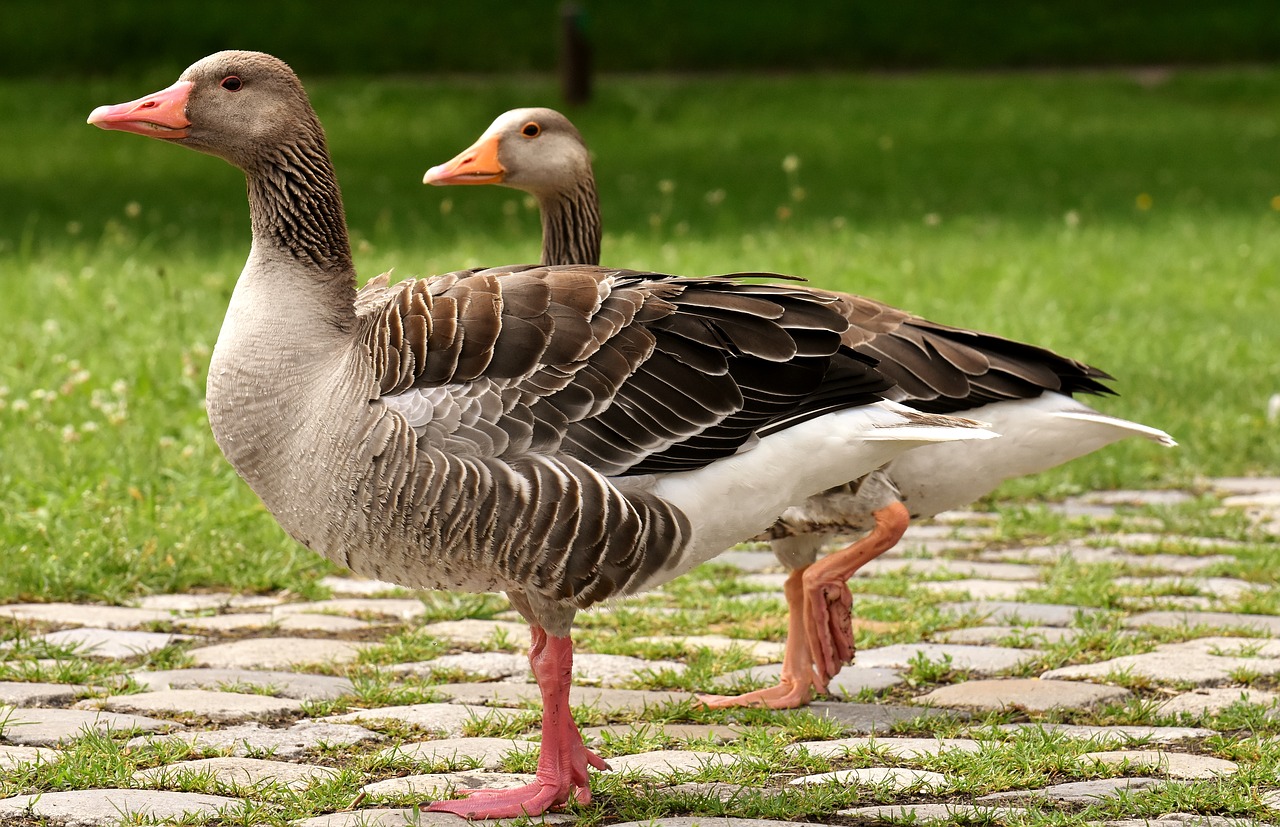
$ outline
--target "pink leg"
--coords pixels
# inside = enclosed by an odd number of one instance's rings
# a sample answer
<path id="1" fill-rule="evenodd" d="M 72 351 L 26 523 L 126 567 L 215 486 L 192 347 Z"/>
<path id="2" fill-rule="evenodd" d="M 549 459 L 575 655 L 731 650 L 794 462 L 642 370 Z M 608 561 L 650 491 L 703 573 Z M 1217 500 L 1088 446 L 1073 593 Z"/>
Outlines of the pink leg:
<path id="1" fill-rule="evenodd" d="M 804 570 L 805 620 L 812 659 L 818 675 L 817 680 L 824 687 L 840 670 L 843 665 L 852 662 L 854 651 L 851 608 L 852 598 L 847 582 L 863 565 L 893 547 L 901 538 L 909 523 L 909 513 L 903 504 L 896 502 L 875 512 L 876 526 L 869 534 L 840 551 L 834 553 Z"/>
<path id="2" fill-rule="evenodd" d="M 572 670 L 572 643 L 569 637 L 550 637 L 541 627 L 533 626 L 530 662 L 541 691 L 543 703 L 543 734 L 536 779 L 531 785 L 510 790 L 473 792 L 465 799 L 433 802 L 427 809 L 433 812 L 449 812 L 472 819 L 505 818 L 540 815 L 548 809 L 566 803 L 571 796 L 582 805 L 590 802 L 588 766 L 608 770 L 605 761 L 585 747 L 578 729 L 571 716 L 569 698 Z"/>
<path id="3" fill-rule="evenodd" d="M 700 695 L 699 700 L 710 708 L 746 707 L 750 706 L 777 709 L 797 708 L 809 703 L 815 691 L 826 692 L 825 683 L 819 685 L 814 669 L 807 636 L 803 574 L 806 569 L 796 569 L 789 575 L 784 588 L 789 610 L 787 644 L 779 683 L 774 686 L 735 696 Z"/>

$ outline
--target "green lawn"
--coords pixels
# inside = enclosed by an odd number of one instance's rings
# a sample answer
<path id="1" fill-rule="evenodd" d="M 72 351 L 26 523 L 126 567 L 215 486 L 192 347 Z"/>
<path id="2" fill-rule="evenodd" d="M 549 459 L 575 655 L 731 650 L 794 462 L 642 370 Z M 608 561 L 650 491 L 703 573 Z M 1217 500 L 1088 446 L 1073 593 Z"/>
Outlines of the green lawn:
<path id="1" fill-rule="evenodd" d="M 1169 452 L 1144 442 L 1117 446 L 1001 493 L 1024 502 L 1083 488 L 1188 484 L 1200 475 L 1280 473 L 1279 425 L 1265 421 L 1266 400 L 1280 389 L 1280 284 L 1272 270 L 1280 258 L 1280 70 L 1185 71 L 1166 75 L 1086 74 L 600 78 L 597 103 L 573 116 L 595 150 L 606 223 L 605 263 L 687 274 L 756 269 L 799 274 L 822 286 L 867 293 L 936 319 L 1036 341 L 1112 371 L 1122 395 L 1098 406 L 1169 430 L 1183 445 Z M 0 81 L 0 106 L 10 114 L 0 133 L 0 273 L 4 286 L 0 387 L 0 600 L 103 598 L 201 586 L 305 589 L 326 565 L 288 540 L 229 469 L 210 438 L 201 405 L 208 354 L 249 242 L 241 175 L 219 161 L 126 135 L 106 135 L 83 123 L 92 106 L 136 97 L 172 82 L 176 66 L 145 77 L 80 82 Z M 495 79 L 328 79 L 309 83 L 343 183 L 359 268 L 365 278 L 394 266 L 399 277 L 537 258 L 537 215 L 519 194 L 500 190 L 433 190 L 419 184 L 423 170 L 464 148 L 503 109 L 555 100 L 550 80 Z"/>

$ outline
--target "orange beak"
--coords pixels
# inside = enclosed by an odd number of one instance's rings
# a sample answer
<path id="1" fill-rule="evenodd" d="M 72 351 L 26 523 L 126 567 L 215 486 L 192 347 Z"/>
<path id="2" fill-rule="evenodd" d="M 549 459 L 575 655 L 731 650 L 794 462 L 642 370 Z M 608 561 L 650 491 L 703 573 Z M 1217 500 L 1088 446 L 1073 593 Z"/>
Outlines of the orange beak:
<path id="1" fill-rule="evenodd" d="M 163 139 L 178 139 L 188 137 L 188 129 L 192 125 L 186 115 L 186 107 L 193 83 L 189 81 L 179 81 L 168 88 L 131 102 L 108 106 L 101 106 L 93 110 L 87 122 L 105 130 L 118 130 Z"/>
<path id="2" fill-rule="evenodd" d="M 483 184 L 502 183 L 507 169 L 498 161 L 499 136 L 495 135 L 481 140 L 451 160 L 441 165 L 430 168 L 424 176 L 423 183 L 437 185 Z"/>

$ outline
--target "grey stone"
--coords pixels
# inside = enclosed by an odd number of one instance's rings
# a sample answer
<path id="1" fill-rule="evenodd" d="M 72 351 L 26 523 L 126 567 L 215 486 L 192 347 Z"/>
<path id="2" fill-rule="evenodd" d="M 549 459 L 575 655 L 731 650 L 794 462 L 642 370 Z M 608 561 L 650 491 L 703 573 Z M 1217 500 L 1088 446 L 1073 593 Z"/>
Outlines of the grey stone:
<path id="1" fill-rule="evenodd" d="M 801 742 L 788 745 L 783 750 L 789 753 L 805 752 L 812 756 L 828 758 L 838 758 L 859 750 L 868 750 L 897 758 L 913 758 L 937 756 L 947 752 L 958 751 L 971 753 L 981 750 L 980 742 L 972 739 L 940 738 L 917 738 L 872 736 L 847 738 L 834 740 Z"/>
<path id="2" fill-rule="evenodd" d="M 1183 534 L 1174 534 L 1128 532 L 1111 534 L 1095 534 L 1086 539 L 1071 541 L 1075 543 L 1095 545 L 1100 544 L 1113 544 L 1125 548 L 1158 548 L 1170 545 L 1178 547 L 1192 547 L 1200 550 L 1230 548 L 1239 548 L 1243 546 L 1241 542 L 1224 538 L 1191 536 Z"/>
<path id="3" fill-rule="evenodd" d="M 626 656 L 583 652 L 574 655 L 573 666 L 574 683 L 603 685 L 613 687 L 643 679 L 647 674 L 668 671 L 680 675 L 688 668 L 682 663 L 664 660 L 647 660 Z"/>
<path id="4" fill-rule="evenodd" d="M 898 767 L 871 767 L 867 768 L 843 770 L 799 777 L 789 781 L 791 785 L 805 786 L 835 783 L 845 786 L 852 785 L 867 785 L 897 792 L 912 790 L 923 792 L 936 792 L 949 786 L 949 780 L 941 773 Z"/>
<path id="5" fill-rule="evenodd" d="M 769 598 L 784 599 L 781 593 L 789 575 L 785 573 L 756 573 L 741 578 L 739 582 L 770 592 Z"/>
<path id="6" fill-rule="evenodd" d="M 139 608 L 156 611 L 169 612 L 193 612 L 223 609 L 231 606 L 236 596 L 230 593 L 174 593 L 150 595 L 139 598 L 136 602 Z"/>
<path id="7" fill-rule="evenodd" d="M 1273 476 L 1271 477 L 1231 477 L 1211 478 L 1206 482 L 1216 491 L 1232 494 L 1273 493 L 1280 492 L 1280 477 Z"/>
<path id="8" fill-rule="evenodd" d="M 320 718 L 320 722 L 368 725 L 376 727 L 390 721 L 427 731 L 443 733 L 450 737 L 460 737 L 468 723 L 509 716 L 514 711 L 497 708 L 445 703 L 424 703 L 376 708 Z"/>
<path id="9" fill-rule="evenodd" d="M 31 764 L 39 762 L 50 762 L 58 760 L 61 755 L 60 751 L 36 747 L 10 746 L 0 745 L 0 770 L 9 769 L 14 769 L 23 764 Z"/>
<path id="10" fill-rule="evenodd" d="M 1228 555 L 1189 556 L 1165 553 L 1139 554 L 1126 552 L 1117 547 L 1097 548 L 1077 540 L 1061 545 L 1005 549 L 983 552 L 978 555 L 983 560 L 1019 560 L 1037 563 L 1054 563 L 1068 556 L 1079 564 L 1109 564 L 1139 571 L 1159 571 L 1185 573 L 1193 573 L 1212 567 L 1235 562 L 1235 558 Z"/>
<path id="11" fill-rule="evenodd" d="M 715 724 L 665 724 L 636 722 L 631 724 L 621 724 L 583 728 L 582 733 L 585 742 L 592 743 L 602 743 L 606 735 L 616 739 L 634 736 L 651 737 L 660 733 L 669 739 L 677 742 L 704 741 L 721 744 L 739 740 L 747 729 L 742 726 Z"/>
<path id="12" fill-rule="evenodd" d="M 394 674 L 431 678 L 440 673 L 460 672 L 493 680 L 507 678 L 518 678 L 523 682 L 532 675 L 526 655 L 501 652 L 468 652 L 438 657 L 428 661 L 392 665 L 386 669 Z"/>
<path id="13" fill-rule="evenodd" d="M 1043 573 L 1039 567 L 1014 563 L 946 559 L 890 558 L 881 557 L 871 561 L 858 571 L 857 575 L 867 577 L 890 573 L 909 572 L 915 574 L 949 574 L 971 578 L 1017 581 L 1037 581 Z"/>
<path id="14" fill-rule="evenodd" d="M 284 671 L 233 669 L 193 668 L 172 670 L 134 672 L 130 675 L 138 684 L 150 690 L 179 689 L 235 689 L 240 687 L 267 688 L 274 696 L 311 701 L 336 699 L 354 692 L 353 684 L 348 678 Z"/>
<path id="15" fill-rule="evenodd" d="M 950 658 L 951 668 L 971 671 L 978 674 L 989 674 L 1012 669 L 1040 654 L 1039 650 L 991 646 L 973 646 L 954 644 L 917 643 L 913 644 L 899 644 L 863 650 L 857 653 L 857 660 L 863 667 L 885 667 L 903 669 L 909 668 L 912 661 L 922 656 L 931 662 L 940 662 Z"/>
<path id="16" fill-rule="evenodd" d="M 370 796 L 384 798 L 414 795 L 426 799 L 436 799 L 447 798 L 456 790 L 487 789 L 511 789 L 531 784 L 537 777 L 531 774 L 494 773 L 490 772 L 454 772 L 450 773 L 424 774 L 398 777 L 368 784 L 361 788 L 361 792 Z"/>
<path id="17" fill-rule="evenodd" d="M 1157 709 L 1158 714 L 1173 715 L 1177 714 L 1208 715 L 1219 714 L 1237 703 L 1275 707 L 1280 700 L 1280 694 L 1258 689 L 1234 687 L 1232 688 L 1200 688 L 1179 695 L 1159 705 Z"/>
<path id="18" fill-rule="evenodd" d="M 213 819 L 221 809 L 236 809 L 243 803 L 237 799 L 204 794 L 130 789 L 94 789 L 76 791 L 39 793 L 0 800 L 0 821 L 11 817 L 16 819 L 24 816 L 47 819 L 64 827 L 98 827 L 102 825 L 116 825 L 126 818 L 137 814 L 160 820 L 197 816 Z"/>
<path id="19" fill-rule="evenodd" d="M 1136 777 L 1138 778 L 1113 778 L 1064 783 L 1033 790 L 1000 792 L 977 797 L 976 801 L 995 801 L 1028 798 L 1043 799 L 1067 803 L 1090 804 L 1100 799 L 1111 798 L 1126 792 L 1132 792 L 1150 788 L 1164 782 L 1154 778 Z"/>
<path id="20" fill-rule="evenodd" d="M 785 651 L 785 644 L 771 641 L 732 638 L 720 635 L 697 635 L 691 636 L 663 635 L 661 636 L 645 636 L 634 638 L 633 642 L 641 644 L 667 644 L 678 645 L 688 652 L 692 653 L 704 648 L 714 652 L 723 652 L 738 650 L 754 658 L 759 662 L 781 662 Z"/>
<path id="21" fill-rule="evenodd" d="M 714 563 L 721 565 L 727 565 L 748 572 L 763 572 L 780 568 L 781 564 L 771 551 L 731 550 L 716 556 Z"/>
<path id="22" fill-rule="evenodd" d="M 1239 767 L 1233 762 L 1208 756 L 1183 753 L 1172 753 L 1161 750 L 1125 750 L 1087 753 L 1081 756 L 1081 762 L 1094 761 L 1112 766 L 1157 771 L 1176 779 L 1205 779 L 1234 774 Z"/>
<path id="23" fill-rule="evenodd" d="M 609 772 L 658 777 L 663 777 L 676 773 L 696 773 L 707 767 L 725 767 L 738 763 L 743 757 L 734 754 L 684 750 L 658 750 L 638 754 L 612 757 L 607 759 L 610 766 Z"/>
<path id="24" fill-rule="evenodd" d="M 1019 625 L 1070 626 L 1078 615 L 1090 615 L 1102 613 L 1101 609 L 1071 605 L 1028 603 L 1005 601 L 968 601 L 939 604 L 937 609 L 963 616 L 974 615 L 990 623 Z"/>
<path id="25" fill-rule="evenodd" d="M 939 821 L 949 824 L 957 824 L 957 819 L 978 820 L 988 820 L 1003 824 L 1025 812 L 1021 808 L 977 805 L 960 803 L 926 803 L 922 804 L 888 804 L 838 810 L 836 814 L 859 820 L 884 821 L 906 821 L 912 824 Z"/>
<path id="26" fill-rule="evenodd" d="M 307 638 L 272 637 L 268 638 L 255 638 L 193 649 L 189 652 L 194 666 L 229 669 L 248 668 L 274 670 L 312 664 L 343 664 L 353 662 L 362 650 L 374 644 L 362 642 Z"/>
<path id="27" fill-rule="evenodd" d="M 746 802 L 753 799 L 770 798 L 782 794 L 781 790 L 758 786 L 749 786 L 724 782 L 684 782 L 654 789 L 655 792 L 661 791 L 664 799 L 671 795 L 683 795 L 702 800 L 724 802 Z"/>
<path id="28" fill-rule="evenodd" d="M 576 706 L 591 706 L 606 712 L 624 710 L 639 711 L 668 704 L 689 701 L 693 696 L 685 692 L 634 690 L 573 686 L 570 691 L 570 704 Z M 431 688 L 438 694 L 457 703 L 498 705 L 502 706 L 542 702 L 538 687 L 533 684 L 489 683 L 471 683 L 467 684 L 444 684 Z"/>
<path id="29" fill-rule="evenodd" d="M 198 689 L 170 689 L 141 693 L 112 696 L 106 699 L 81 702 L 80 708 L 104 708 L 112 712 L 165 716 L 190 716 L 219 723 L 239 723 L 251 720 L 259 721 L 274 720 L 301 715 L 303 702 L 293 699 L 261 695 Z"/>
<path id="30" fill-rule="evenodd" d="M 933 593 L 944 594 L 956 593 L 963 594 L 974 600 L 1008 600 L 1017 598 L 1036 585 L 1025 582 L 1002 580 L 974 579 L 961 579 L 942 581 L 924 581 L 913 584 L 914 588 Z"/>
<path id="31" fill-rule="evenodd" d="M 1036 712 L 1065 708 L 1088 708 L 1102 703 L 1121 700 L 1131 695 L 1129 690 L 1117 687 L 1064 681 L 1042 680 L 1031 678 L 1015 678 L 996 680 L 974 680 L 943 686 L 913 699 L 914 703 L 977 710 L 997 710 L 1015 708 Z"/>
<path id="32" fill-rule="evenodd" d="M 461 764 L 468 767 L 489 770 L 499 768 L 506 756 L 513 753 L 538 751 L 539 743 L 499 738 L 451 738 L 399 745 L 381 750 L 378 754 L 379 758 L 432 766 Z"/>
<path id="33" fill-rule="evenodd" d="M 137 631 L 127 631 L 86 626 L 33 636 L 32 641 L 41 641 L 52 646 L 71 648 L 77 655 L 113 659 L 126 659 L 158 651 L 180 640 L 188 640 L 189 636 L 164 633 Z"/>
<path id="34" fill-rule="evenodd" d="M 1117 490 L 1091 492 L 1075 498 L 1085 502 L 1115 505 L 1146 506 L 1170 506 L 1195 501 L 1195 495 L 1181 490 Z"/>
<path id="35" fill-rule="evenodd" d="M 474 820 L 470 821 L 448 813 L 435 813 L 414 807 L 397 809 L 375 808 L 337 812 L 314 817 L 294 823 L 293 827 L 470 827 L 518 827 L 532 823 L 556 827 L 572 824 L 578 820 L 578 816 L 568 813 L 546 813 L 533 819 Z"/>
<path id="36" fill-rule="evenodd" d="M 1089 822 L 1090 826 L 1107 827 L 1263 827 L 1263 822 L 1250 819 L 1185 813 L 1170 813 L 1151 818 L 1139 818 L 1115 820 L 1103 822 Z"/>
<path id="37" fill-rule="evenodd" d="M 362 631 L 374 628 L 375 624 L 364 620 L 336 615 L 302 613 L 280 617 L 274 627 L 278 632 L 317 632 L 331 634 Z"/>
<path id="38" fill-rule="evenodd" d="M 0 681 L 0 704 L 19 707 L 59 705 L 69 703 L 88 691 L 87 687 L 65 684 Z"/>
<path id="39" fill-rule="evenodd" d="M 271 760 L 237 757 L 218 757 L 214 758 L 184 761 L 152 768 L 135 773 L 134 780 L 161 787 L 181 784 L 183 778 L 206 776 L 211 777 L 219 787 L 233 791 L 265 785 L 276 785 L 295 790 L 300 790 L 337 776 L 340 772 L 328 767 Z"/>
<path id="40" fill-rule="evenodd" d="M 180 628 L 204 632 L 225 633 L 273 628 L 277 625 L 272 615 L 264 612 L 253 612 L 249 613 L 234 613 L 206 616 L 174 618 L 174 624 Z"/>
<path id="41" fill-rule="evenodd" d="M 677 817 L 654 818 L 649 820 L 628 822 L 611 825 L 611 827 L 815 827 L 812 823 L 795 822 L 759 819 L 752 819 L 712 816 L 681 816 Z"/>
<path id="42" fill-rule="evenodd" d="M 1041 677 L 1049 679 L 1107 679 L 1113 675 L 1141 676 L 1158 682 L 1185 683 L 1201 686 L 1234 681 L 1237 674 L 1242 671 L 1264 675 L 1280 674 L 1280 658 L 1221 656 L 1189 648 L 1182 644 L 1160 646 L 1153 652 L 1118 657 L 1110 660 L 1089 664 L 1080 664 L 1047 671 Z"/>
<path id="43" fill-rule="evenodd" d="M 1228 577 L 1202 577 L 1182 575 L 1163 575 L 1143 577 L 1117 577 L 1110 582 L 1119 587 L 1135 587 L 1153 591 L 1181 591 L 1193 589 L 1202 594 L 1225 599 L 1233 599 L 1266 589 L 1265 585 Z"/>
<path id="44" fill-rule="evenodd" d="M 905 683 L 905 679 L 894 669 L 856 665 L 843 667 L 838 675 L 829 682 L 828 689 L 831 695 L 844 698 L 855 697 L 864 690 L 879 692 Z M 737 684 L 748 680 L 768 685 L 776 684 L 780 680 L 782 668 L 780 664 L 769 664 L 728 672 L 716 678 L 714 686 L 722 691 Z"/>
<path id="45" fill-rule="evenodd" d="M 61 626 L 86 626 L 104 629 L 128 629 L 171 620 L 173 616 L 165 610 L 83 604 L 61 603 L 37 603 L 33 604 L 12 604 L 0 606 L 0 617 L 11 617 L 17 620 L 55 624 Z"/>
<path id="46" fill-rule="evenodd" d="M 317 584 L 328 589 L 335 595 L 346 596 L 374 597 L 385 595 L 400 595 L 407 591 L 402 586 L 390 582 L 350 577 L 332 576 L 323 577 Z"/>
<path id="47" fill-rule="evenodd" d="M 0 707 L 0 718 L 3 728 L 0 732 L 0 740 L 12 744 L 28 746 L 52 746 L 81 737 L 88 731 L 98 732 L 139 730 L 146 732 L 168 731 L 181 728 L 181 724 L 142 716 L 72 709 L 22 708 Z"/>
<path id="48" fill-rule="evenodd" d="M 1013 645 L 1036 645 L 1051 644 L 1075 638 L 1079 633 L 1079 629 L 1048 626 L 978 626 L 939 632 L 933 636 L 940 642 L 959 644 L 982 645 L 990 644 Z"/>
<path id="49" fill-rule="evenodd" d="M 528 625 L 520 622 L 471 619 L 435 622 L 422 627 L 421 631 L 428 635 L 461 645 L 478 646 L 494 646 L 498 648 L 528 650 L 530 639 Z"/>
<path id="50" fill-rule="evenodd" d="M 1163 628 L 1176 628 L 1202 626 L 1246 630 L 1267 634 L 1273 637 L 1280 636 L 1280 616 L 1273 615 L 1243 614 L 1219 612 L 1165 611 L 1154 611 L 1128 617 L 1122 623 L 1128 628 L 1141 628 L 1145 626 L 1151 626 Z"/>
<path id="51" fill-rule="evenodd" d="M 807 708 L 809 712 L 820 717 L 826 717 L 841 723 L 847 732 L 856 733 L 870 733 L 889 730 L 898 722 L 941 717 L 965 717 L 967 713 L 934 710 L 902 705 L 831 702 L 813 702 Z"/>
<path id="52" fill-rule="evenodd" d="M 1224 498 L 1222 504 L 1227 507 L 1264 510 L 1275 510 L 1280 509 L 1280 492 L 1260 492 L 1248 494 L 1235 495 Z"/>
<path id="53" fill-rule="evenodd" d="M 278 618 L 299 614 L 317 614 L 360 615 L 407 620 L 418 618 L 426 614 L 426 606 L 421 600 L 414 598 L 338 598 L 322 601 L 280 604 L 272 608 L 271 613 Z"/>
<path id="54" fill-rule="evenodd" d="M 270 755 L 283 759 L 297 758 L 312 750 L 327 747 L 345 747 L 382 740 L 381 735 L 359 726 L 328 723 L 306 720 L 283 729 L 273 729 L 258 723 L 250 723 L 216 730 L 180 732 L 164 736 L 144 736 L 132 739 L 127 744 L 131 747 L 143 746 L 161 741 L 180 742 L 202 751 L 228 751 L 231 755 L 242 756 Z"/>
<path id="55" fill-rule="evenodd" d="M 1014 733 L 1024 730 L 1041 730 L 1069 738 L 1090 740 L 1102 744 L 1176 743 L 1182 741 L 1206 738 L 1215 734 L 1213 730 L 1203 728 L 1132 725 L 1099 726 L 1095 725 L 1078 725 L 1054 723 L 1032 723 L 1022 722 L 995 726 L 995 730 Z"/>

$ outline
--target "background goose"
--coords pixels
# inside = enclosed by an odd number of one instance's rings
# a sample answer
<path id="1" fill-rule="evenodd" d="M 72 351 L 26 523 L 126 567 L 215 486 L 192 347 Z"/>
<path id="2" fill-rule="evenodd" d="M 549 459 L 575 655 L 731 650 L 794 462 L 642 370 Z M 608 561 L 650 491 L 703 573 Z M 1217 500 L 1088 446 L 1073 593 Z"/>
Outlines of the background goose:
<path id="1" fill-rule="evenodd" d="M 851 595 L 846 582 L 861 566 L 898 543 L 911 517 L 930 516 L 968 503 L 988 493 L 1006 479 L 1042 471 L 1126 437 L 1141 436 L 1170 447 L 1176 443 L 1163 431 L 1103 414 L 1072 398 L 1075 393 L 1112 393 L 1101 381 L 1112 377 L 1097 369 L 1038 347 L 982 333 L 936 324 L 867 298 L 813 290 L 832 301 L 849 322 L 844 344 L 878 360 L 881 371 L 895 382 L 892 398 L 923 411 L 958 412 L 990 424 L 1002 439 L 930 447 L 906 454 L 884 469 L 839 486 L 788 510 L 766 535 L 780 561 L 793 571 L 784 588 L 789 608 L 789 632 L 780 684 L 735 697 L 704 696 L 712 707 L 761 704 L 777 708 L 803 705 L 853 657 Z M 534 194 L 542 209 L 543 264 L 599 263 L 601 218 L 589 153 L 576 127 L 562 114 L 544 107 L 504 112 L 467 151 L 425 173 L 425 184 L 500 184 Z M 868 531 L 866 536 L 815 564 L 817 552 L 832 535 Z"/>
<path id="2" fill-rule="evenodd" d="M 380 278 L 358 293 L 344 214 L 323 131 L 299 80 L 285 63 L 263 53 L 220 52 L 191 65 L 173 86 L 136 101 L 94 109 L 88 122 L 184 145 L 228 160 L 246 173 L 253 241 L 211 358 L 206 399 L 212 431 L 230 462 L 294 539 L 358 573 L 420 588 L 503 590 L 532 627 L 530 661 L 543 697 L 543 738 L 535 784 L 431 806 L 475 818 L 534 814 L 573 798 L 589 801 L 587 768 L 606 764 L 584 746 L 567 704 L 572 660 L 570 625 L 577 609 L 664 582 L 766 527 L 788 506 L 925 442 L 992 436 L 966 420 L 921 413 L 880 399 L 891 384 L 864 358 L 840 344 L 846 321 L 819 296 L 794 288 L 747 285 L 727 279 L 684 279 L 588 266 L 496 268 L 391 284 Z"/>

